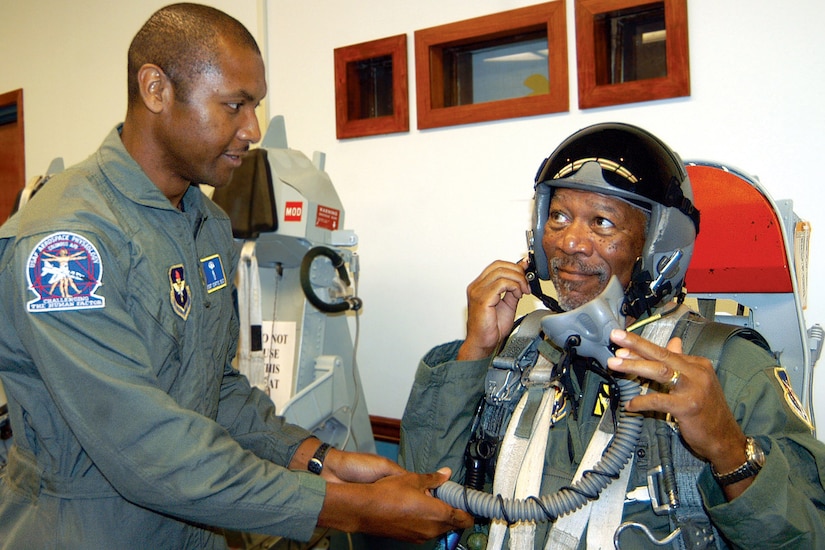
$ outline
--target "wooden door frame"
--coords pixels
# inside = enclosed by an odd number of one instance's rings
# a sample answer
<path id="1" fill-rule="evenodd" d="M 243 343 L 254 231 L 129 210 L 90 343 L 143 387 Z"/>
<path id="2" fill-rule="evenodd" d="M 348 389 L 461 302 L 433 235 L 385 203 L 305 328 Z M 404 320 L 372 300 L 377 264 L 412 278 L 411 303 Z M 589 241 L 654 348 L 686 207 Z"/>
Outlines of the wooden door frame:
<path id="1" fill-rule="evenodd" d="M 23 88 L 0 94 L 0 108 L 15 105 L 16 109 L 17 139 L 21 146 L 17 152 L 15 162 L 20 173 L 22 180 L 19 184 L 18 188 L 22 189 L 25 185 L 26 180 L 25 165 L 25 138 L 23 112 Z"/>

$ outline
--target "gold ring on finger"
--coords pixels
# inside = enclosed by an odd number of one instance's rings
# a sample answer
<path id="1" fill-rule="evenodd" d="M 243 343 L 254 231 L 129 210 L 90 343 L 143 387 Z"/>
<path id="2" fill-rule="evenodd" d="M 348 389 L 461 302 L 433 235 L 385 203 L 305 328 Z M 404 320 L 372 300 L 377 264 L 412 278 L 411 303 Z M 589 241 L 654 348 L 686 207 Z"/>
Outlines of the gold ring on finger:
<path id="1" fill-rule="evenodd" d="M 672 390 L 679 382 L 681 376 L 681 372 L 673 368 L 673 373 L 671 377 L 665 385 L 668 391 Z"/>

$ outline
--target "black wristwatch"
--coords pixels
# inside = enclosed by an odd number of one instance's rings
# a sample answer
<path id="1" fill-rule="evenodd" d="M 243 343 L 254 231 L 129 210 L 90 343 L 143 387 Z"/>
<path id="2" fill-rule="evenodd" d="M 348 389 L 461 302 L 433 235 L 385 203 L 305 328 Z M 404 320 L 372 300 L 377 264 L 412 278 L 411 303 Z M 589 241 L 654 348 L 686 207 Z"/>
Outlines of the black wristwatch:
<path id="1" fill-rule="evenodd" d="M 761 470 L 765 463 L 765 454 L 758 442 L 752 437 L 746 437 L 746 452 L 747 460 L 740 466 L 734 470 L 724 474 L 719 474 L 711 464 L 711 472 L 721 488 L 756 475 Z"/>
<path id="2" fill-rule="evenodd" d="M 317 475 L 320 475 L 323 469 L 325 457 L 330 448 L 330 445 L 326 443 L 322 443 L 315 452 L 312 458 L 308 461 L 307 470 Z"/>

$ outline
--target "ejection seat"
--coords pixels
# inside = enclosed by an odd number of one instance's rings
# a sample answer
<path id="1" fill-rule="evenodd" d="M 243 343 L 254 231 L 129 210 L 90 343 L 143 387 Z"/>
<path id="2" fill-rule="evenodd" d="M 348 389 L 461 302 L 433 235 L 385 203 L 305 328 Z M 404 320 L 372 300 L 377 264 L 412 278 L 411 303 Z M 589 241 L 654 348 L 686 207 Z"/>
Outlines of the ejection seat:
<path id="1" fill-rule="evenodd" d="M 804 314 L 806 296 L 809 224 L 796 217 L 791 200 L 774 201 L 756 178 L 729 166 L 705 161 L 688 161 L 686 165 L 694 193 L 695 203 L 701 213 L 701 227 L 686 277 L 687 297 L 697 299 L 699 312 L 709 319 L 755 329 L 764 336 L 787 372 L 794 391 L 802 401 L 801 406 L 813 418 L 811 394 L 813 368 L 819 358 L 824 332 L 818 323 L 806 329 Z"/>
<path id="2" fill-rule="evenodd" d="M 281 115 L 273 118 L 259 148 L 251 150 L 233 176 L 230 184 L 214 192 L 212 199 L 228 213 L 241 255 L 237 283 L 241 335 L 238 346 L 238 367 L 254 385 L 266 392 L 286 419 L 309 430 L 326 442 L 340 449 L 375 452 L 375 444 L 357 365 L 348 312 L 352 314 L 358 331 L 357 312 L 362 303 L 355 295 L 358 269 L 357 237 L 352 230 L 344 229 L 344 208 L 329 176 L 324 170 L 324 154 L 315 153 L 312 160 L 287 145 L 285 121 Z"/>

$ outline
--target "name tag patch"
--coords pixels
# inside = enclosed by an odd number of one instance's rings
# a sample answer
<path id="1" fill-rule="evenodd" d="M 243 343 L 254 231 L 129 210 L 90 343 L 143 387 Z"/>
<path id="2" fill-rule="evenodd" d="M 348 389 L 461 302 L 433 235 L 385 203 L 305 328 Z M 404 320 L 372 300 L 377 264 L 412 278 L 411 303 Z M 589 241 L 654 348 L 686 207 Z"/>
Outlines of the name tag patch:
<path id="1" fill-rule="evenodd" d="M 205 280 L 207 293 L 211 293 L 227 286 L 227 282 L 226 277 L 219 253 L 211 256 L 200 259 L 201 266 Z"/>
<path id="2" fill-rule="evenodd" d="M 27 303 L 27 311 L 34 313 L 69 310 L 104 308 L 106 298 L 94 294 L 102 283 L 102 262 L 96 247 L 84 237 L 70 232 L 57 232 L 43 239 L 34 247 L 28 259 L 26 271 L 28 287 L 37 297 Z"/>

